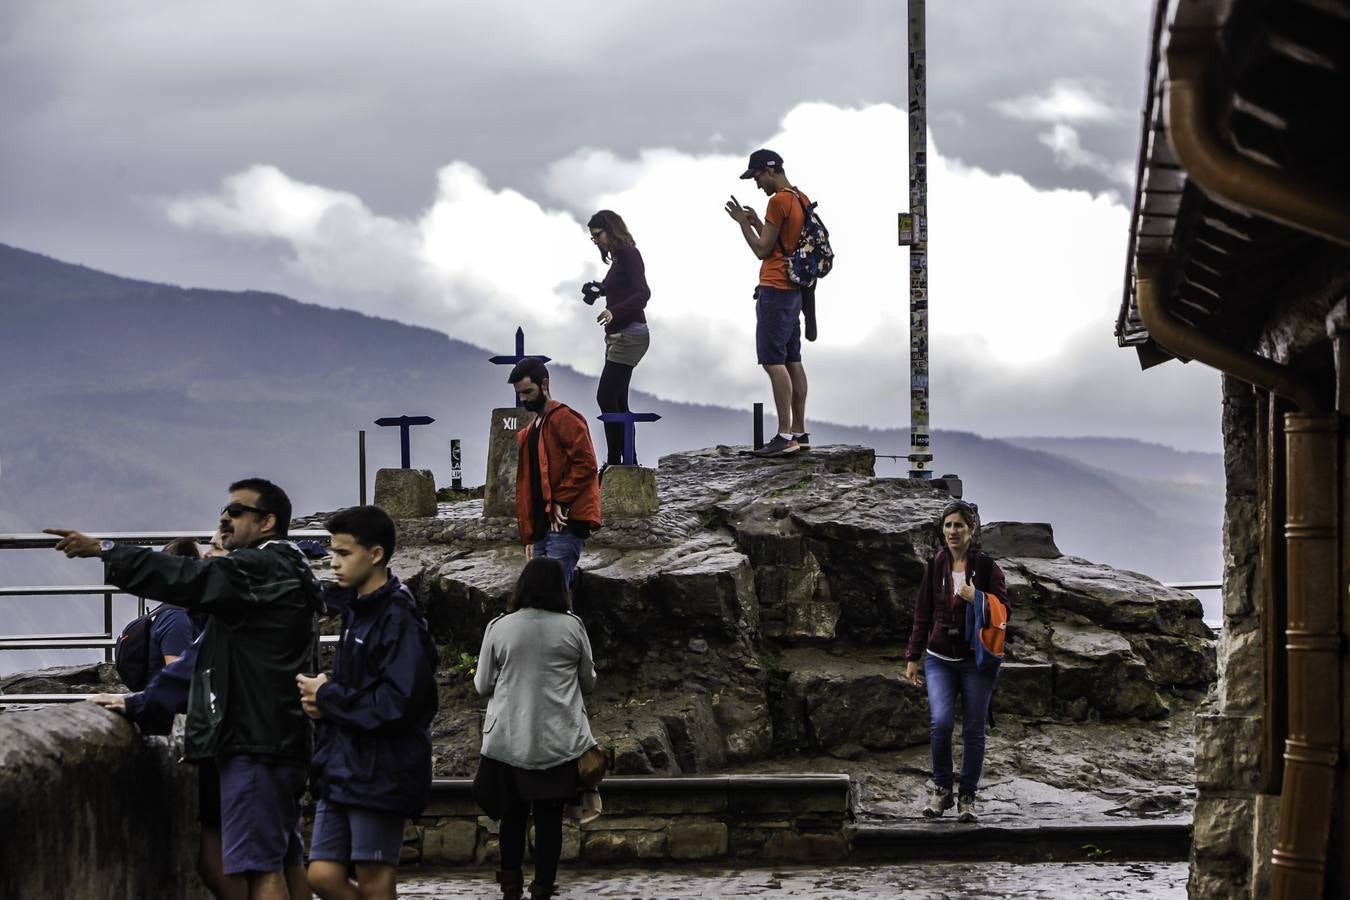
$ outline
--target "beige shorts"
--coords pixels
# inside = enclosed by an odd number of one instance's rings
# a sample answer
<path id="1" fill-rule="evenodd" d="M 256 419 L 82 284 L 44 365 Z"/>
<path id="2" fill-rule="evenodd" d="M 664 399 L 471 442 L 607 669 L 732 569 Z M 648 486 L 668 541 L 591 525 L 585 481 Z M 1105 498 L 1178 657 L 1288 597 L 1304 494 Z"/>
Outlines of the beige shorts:
<path id="1" fill-rule="evenodd" d="M 621 333 L 606 335 L 606 361 L 629 366 L 636 366 L 645 355 L 650 345 L 650 335 L 646 333 L 641 334 Z"/>

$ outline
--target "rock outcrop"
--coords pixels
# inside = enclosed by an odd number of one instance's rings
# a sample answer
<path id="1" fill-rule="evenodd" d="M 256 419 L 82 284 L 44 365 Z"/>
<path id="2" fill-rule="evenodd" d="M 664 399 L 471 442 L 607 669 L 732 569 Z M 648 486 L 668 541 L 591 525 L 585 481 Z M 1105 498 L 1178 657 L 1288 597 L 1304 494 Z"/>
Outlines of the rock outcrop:
<path id="1" fill-rule="evenodd" d="M 610 522 L 588 542 L 574 587 L 574 608 L 587 624 L 600 671 L 600 688 L 590 704 L 594 728 L 614 754 L 618 773 L 674 774 L 707 771 L 787 754 L 810 753 L 849 759 L 927 742 L 926 695 L 900 678 L 918 581 L 939 537 L 936 519 L 949 496 L 931 482 L 874 478 L 871 450 L 821 447 L 792 460 L 760 461 L 723 447 L 665 457 L 658 470 L 661 508 L 654 516 Z M 985 545 L 1007 574 L 1012 614 L 1005 665 L 994 705 L 998 713 L 1032 721 L 1064 723 L 1164 717 L 1177 696 L 1193 698 L 1215 678 L 1214 646 L 1197 599 L 1149 578 L 1061 554 L 1046 523 L 993 523 L 984 527 Z M 466 502 L 442 511 L 442 519 L 403 523 L 400 575 L 413 586 L 441 643 L 453 647 L 450 657 L 476 653 L 485 623 L 501 612 L 524 559 L 510 519 L 481 517 L 481 504 Z M 437 764 L 445 774 L 470 774 L 476 757 L 478 700 L 463 670 L 446 670 Z"/>

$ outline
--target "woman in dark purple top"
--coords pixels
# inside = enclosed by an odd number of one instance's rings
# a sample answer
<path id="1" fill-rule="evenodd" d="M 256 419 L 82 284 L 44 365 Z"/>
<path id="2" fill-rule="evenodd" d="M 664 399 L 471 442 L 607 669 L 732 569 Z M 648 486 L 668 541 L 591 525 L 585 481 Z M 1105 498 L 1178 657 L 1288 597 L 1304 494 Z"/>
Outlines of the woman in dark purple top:
<path id="1" fill-rule="evenodd" d="M 632 372 L 649 349 L 650 337 L 644 310 L 651 293 L 646 281 L 643 259 L 621 217 L 610 210 L 600 210 L 588 222 L 592 240 L 599 249 L 603 261 L 610 265 L 609 271 L 599 286 L 599 293 L 606 298 L 606 305 L 597 318 L 606 334 L 606 362 L 600 378 L 597 400 L 602 413 L 629 412 L 628 395 Z M 607 458 L 605 466 L 622 464 L 624 428 L 620 423 L 606 423 Z"/>

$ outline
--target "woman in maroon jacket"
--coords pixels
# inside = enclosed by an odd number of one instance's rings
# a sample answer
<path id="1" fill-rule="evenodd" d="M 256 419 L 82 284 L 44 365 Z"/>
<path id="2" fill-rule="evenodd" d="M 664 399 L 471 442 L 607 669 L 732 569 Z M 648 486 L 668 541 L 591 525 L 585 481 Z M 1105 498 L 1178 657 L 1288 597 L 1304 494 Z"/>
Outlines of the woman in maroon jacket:
<path id="1" fill-rule="evenodd" d="M 906 679 L 917 685 L 927 684 L 931 721 L 931 745 L 933 776 L 929 800 L 923 811 L 924 817 L 937 818 L 954 805 L 952 746 L 956 695 L 961 694 L 963 714 L 963 757 L 959 785 L 959 821 L 976 822 L 975 795 L 983 767 L 986 720 L 998 670 L 984 671 L 977 663 L 967 607 L 978 599 L 977 591 L 992 595 L 1007 605 L 1006 579 L 998 564 L 977 548 L 978 518 L 973 505 L 957 499 L 944 508 L 941 520 L 944 547 L 927 563 L 915 603 L 915 613 L 907 653 Z M 925 676 L 918 674 L 921 657 Z"/>
<path id="2" fill-rule="evenodd" d="M 609 210 L 599 210 L 588 222 L 592 240 L 598 248 L 602 258 L 611 267 L 597 290 L 606 298 L 606 305 L 597 318 L 606 334 L 606 360 L 599 382 L 597 401 L 602 413 L 629 412 L 628 393 L 633 370 L 649 349 L 650 337 L 644 311 L 650 296 L 643 259 L 621 216 Z M 624 426 L 619 423 L 605 423 L 607 458 L 605 466 L 621 464 L 624 446 Z"/>

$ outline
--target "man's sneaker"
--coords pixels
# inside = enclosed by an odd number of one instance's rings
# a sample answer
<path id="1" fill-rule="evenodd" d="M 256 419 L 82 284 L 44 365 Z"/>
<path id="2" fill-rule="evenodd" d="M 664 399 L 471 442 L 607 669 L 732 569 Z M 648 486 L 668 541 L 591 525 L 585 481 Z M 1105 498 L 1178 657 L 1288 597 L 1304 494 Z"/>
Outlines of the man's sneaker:
<path id="1" fill-rule="evenodd" d="M 800 449 L 797 441 L 784 438 L 781 434 L 776 434 L 771 441 L 759 450 L 754 452 L 754 455 L 763 458 L 775 458 L 794 454 Z"/>
<path id="2" fill-rule="evenodd" d="M 801 450 L 810 450 L 810 433 L 807 433 L 794 434 L 794 439 Z"/>
<path id="3" fill-rule="evenodd" d="M 954 805 L 952 789 L 930 785 L 929 798 L 927 803 L 921 812 L 925 818 L 937 818 Z"/>
<path id="4" fill-rule="evenodd" d="M 960 796 L 958 807 L 958 821 L 962 823 L 976 823 L 978 820 L 975 810 L 976 803 L 974 794 L 965 794 Z"/>

